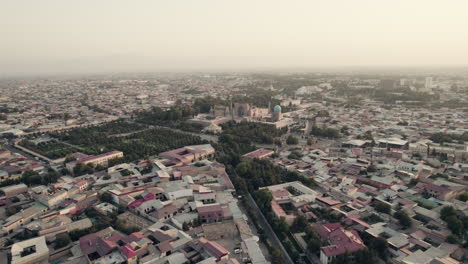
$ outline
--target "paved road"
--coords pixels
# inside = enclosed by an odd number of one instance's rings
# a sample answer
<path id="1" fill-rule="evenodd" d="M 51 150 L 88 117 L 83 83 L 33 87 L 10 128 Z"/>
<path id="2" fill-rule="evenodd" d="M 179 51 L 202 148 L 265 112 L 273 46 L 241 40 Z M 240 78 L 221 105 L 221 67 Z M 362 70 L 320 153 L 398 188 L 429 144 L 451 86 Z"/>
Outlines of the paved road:
<path id="1" fill-rule="evenodd" d="M 215 143 L 219 142 L 218 141 L 218 136 L 209 134 L 196 133 L 192 132 L 185 131 L 177 129 L 165 127 L 160 127 L 163 128 L 164 128 L 179 132 L 184 133 L 190 134 L 196 136 L 198 136 L 205 140 L 214 142 Z"/>
<path id="2" fill-rule="evenodd" d="M 12 152 L 20 154 L 24 156 L 29 159 L 36 160 L 36 156 L 30 154 L 19 149 L 14 147 L 13 145 L 9 144 L 5 144 L 3 147 L 7 150 L 8 150 Z M 39 161 L 43 163 L 46 164 L 48 163 L 39 158 L 38 162 Z"/>
<path id="3" fill-rule="evenodd" d="M 199 133 L 197 133 L 185 131 L 179 129 L 162 126 L 152 125 L 144 124 L 146 125 L 150 128 L 162 128 L 167 129 L 178 132 L 183 133 L 190 134 L 192 135 L 201 137 L 203 139 L 217 143 L 218 141 L 218 136 L 214 135 Z M 128 119 L 125 121 L 132 123 L 138 123 L 133 120 Z"/>
<path id="4" fill-rule="evenodd" d="M 256 214 L 260 225 L 264 230 L 268 238 L 268 241 L 271 242 L 273 247 L 277 248 L 282 250 L 283 252 L 284 260 L 283 258 L 284 263 L 289 264 L 294 264 L 293 260 L 290 257 L 270 225 L 256 204 L 254 200 L 250 194 L 247 195 L 248 200 L 247 200 L 251 205 L 251 206 L 255 211 L 254 213 Z"/>

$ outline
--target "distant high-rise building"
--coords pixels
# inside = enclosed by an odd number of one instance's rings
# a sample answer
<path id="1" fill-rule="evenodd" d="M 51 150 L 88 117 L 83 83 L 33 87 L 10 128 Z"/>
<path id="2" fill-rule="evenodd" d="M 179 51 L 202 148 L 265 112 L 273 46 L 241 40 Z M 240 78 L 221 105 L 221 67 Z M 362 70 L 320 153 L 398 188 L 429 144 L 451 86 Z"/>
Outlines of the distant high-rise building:
<path id="1" fill-rule="evenodd" d="M 431 77 L 426 77 L 425 80 L 425 89 L 428 90 L 432 89 L 432 84 L 433 78 Z"/>
<path id="2" fill-rule="evenodd" d="M 401 78 L 403 79 L 400 79 L 400 86 L 403 87 L 407 85 L 407 80 L 405 78 Z"/>
<path id="3" fill-rule="evenodd" d="M 392 80 L 388 79 L 386 80 L 382 80 L 381 83 L 381 88 L 384 90 L 394 90 L 396 88 L 396 84 L 395 80 Z"/>

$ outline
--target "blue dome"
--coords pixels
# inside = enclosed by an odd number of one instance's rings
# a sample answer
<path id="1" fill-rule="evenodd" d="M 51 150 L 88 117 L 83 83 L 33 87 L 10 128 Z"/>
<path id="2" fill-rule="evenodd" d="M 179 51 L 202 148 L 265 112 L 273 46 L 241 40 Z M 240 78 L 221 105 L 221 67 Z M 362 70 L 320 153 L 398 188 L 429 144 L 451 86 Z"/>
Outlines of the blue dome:
<path id="1" fill-rule="evenodd" d="M 274 106 L 274 110 L 273 108 L 274 112 L 280 112 L 281 110 L 281 106 L 278 105 Z"/>

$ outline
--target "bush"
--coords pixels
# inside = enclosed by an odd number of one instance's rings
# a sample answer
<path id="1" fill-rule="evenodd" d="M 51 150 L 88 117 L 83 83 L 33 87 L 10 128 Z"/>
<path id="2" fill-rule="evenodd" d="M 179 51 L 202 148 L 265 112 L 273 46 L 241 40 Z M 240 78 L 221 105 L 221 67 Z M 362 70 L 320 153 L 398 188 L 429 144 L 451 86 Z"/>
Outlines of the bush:
<path id="1" fill-rule="evenodd" d="M 69 235 L 66 233 L 60 233 L 62 234 L 58 234 L 56 237 L 54 249 L 57 249 L 62 248 L 70 244 L 71 243 L 71 239 Z"/>
<path id="2" fill-rule="evenodd" d="M 468 192 L 465 192 L 463 193 L 458 196 L 458 200 L 465 202 L 468 201 Z"/>
<path id="3" fill-rule="evenodd" d="M 374 203 L 374 207 L 376 211 L 383 213 L 390 214 L 391 212 L 391 206 L 389 204 L 376 200 Z"/>
<path id="4" fill-rule="evenodd" d="M 9 216 L 13 215 L 19 212 L 20 208 L 19 206 L 12 206 L 14 207 L 10 207 L 5 210 L 6 215 Z"/>
<path id="5" fill-rule="evenodd" d="M 458 237 L 452 234 L 450 235 L 448 235 L 447 238 L 447 242 L 451 243 L 452 244 L 458 244 L 460 242 Z"/>
<path id="6" fill-rule="evenodd" d="M 300 160 L 303 156 L 302 154 L 296 151 L 292 151 L 288 156 L 289 160 L 290 159 Z"/>
<path id="7" fill-rule="evenodd" d="M 311 131 L 311 135 L 324 137 L 331 138 L 339 138 L 340 136 L 340 134 L 338 130 L 337 129 L 324 127 L 322 128 L 314 126 Z"/>
<path id="8" fill-rule="evenodd" d="M 104 193 L 99 197 L 102 202 L 113 203 L 113 199 L 111 194 L 107 192 Z"/>
<path id="9" fill-rule="evenodd" d="M 126 224 L 126 221 L 120 219 L 115 222 L 115 226 L 114 226 L 116 230 L 120 231 L 128 235 L 132 233 L 140 231 L 140 229 L 139 228 L 134 226 L 130 226 Z"/>
<path id="10" fill-rule="evenodd" d="M 398 219 L 401 226 L 406 229 L 407 228 L 411 227 L 412 221 L 411 219 L 404 211 L 400 210 L 401 211 L 397 211 L 394 215 L 395 218 Z"/>

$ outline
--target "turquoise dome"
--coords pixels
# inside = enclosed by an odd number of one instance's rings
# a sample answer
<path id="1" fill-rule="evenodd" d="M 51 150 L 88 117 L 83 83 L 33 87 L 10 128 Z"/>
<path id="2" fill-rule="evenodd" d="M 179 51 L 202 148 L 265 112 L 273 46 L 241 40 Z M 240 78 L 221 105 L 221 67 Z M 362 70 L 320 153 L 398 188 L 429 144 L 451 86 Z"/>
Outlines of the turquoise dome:
<path id="1" fill-rule="evenodd" d="M 274 110 L 273 108 L 274 112 L 280 112 L 281 110 L 281 106 L 278 105 L 274 106 Z"/>

